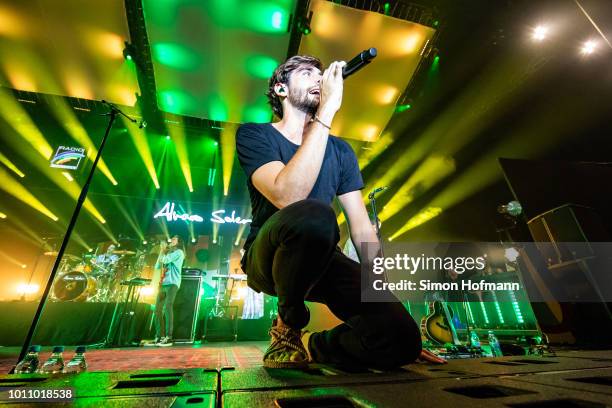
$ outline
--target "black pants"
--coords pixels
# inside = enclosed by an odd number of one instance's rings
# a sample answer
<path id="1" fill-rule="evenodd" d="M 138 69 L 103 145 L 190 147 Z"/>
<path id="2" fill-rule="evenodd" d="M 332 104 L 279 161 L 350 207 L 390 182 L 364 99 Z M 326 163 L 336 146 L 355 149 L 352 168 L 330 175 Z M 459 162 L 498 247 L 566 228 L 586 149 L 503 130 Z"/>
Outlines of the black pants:
<path id="1" fill-rule="evenodd" d="M 178 290 L 178 286 L 170 284 L 172 285 L 164 285 L 160 286 L 156 301 L 155 311 L 156 331 L 156 337 L 158 338 L 167 337 L 172 338 L 173 332 L 173 305 Z"/>
<path id="2" fill-rule="evenodd" d="M 243 259 L 243 268 L 248 275 L 248 284 L 254 289 L 278 297 L 278 311 L 283 321 L 293 328 L 302 328 L 308 323 L 309 315 L 303 300 L 324 303 L 343 323 L 331 330 L 315 333 L 311 336 L 309 345 L 315 362 L 381 368 L 392 368 L 412 362 L 417 358 L 421 350 L 421 336 L 417 325 L 401 303 L 361 303 L 360 264 L 343 255 L 338 249 L 339 231 L 334 210 L 323 202 L 308 199 L 294 203 L 278 211 L 266 221 Z"/>

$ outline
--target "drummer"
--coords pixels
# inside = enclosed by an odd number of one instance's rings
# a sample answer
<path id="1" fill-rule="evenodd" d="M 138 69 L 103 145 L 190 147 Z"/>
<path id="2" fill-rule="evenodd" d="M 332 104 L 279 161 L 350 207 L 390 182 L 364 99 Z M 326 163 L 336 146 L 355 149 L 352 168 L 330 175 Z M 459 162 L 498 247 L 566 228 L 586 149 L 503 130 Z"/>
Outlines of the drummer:
<path id="1" fill-rule="evenodd" d="M 119 260 L 119 256 L 114 253 L 116 247 L 114 244 L 110 244 L 107 249 L 106 253 L 96 256 L 95 260 L 94 262 L 98 265 L 107 268 L 115 264 Z"/>

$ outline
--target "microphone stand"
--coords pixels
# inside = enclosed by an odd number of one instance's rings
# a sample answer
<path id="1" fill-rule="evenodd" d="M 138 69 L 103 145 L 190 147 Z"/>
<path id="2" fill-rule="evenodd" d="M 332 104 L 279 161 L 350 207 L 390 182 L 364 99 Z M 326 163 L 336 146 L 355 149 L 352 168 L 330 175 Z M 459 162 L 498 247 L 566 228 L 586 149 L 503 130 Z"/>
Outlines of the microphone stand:
<path id="1" fill-rule="evenodd" d="M 20 354 L 18 358 L 18 362 L 22 361 L 26 355 L 30 346 L 36 329 L 53 283 L 74 228 L 88 192 L 89 187 L 111 129 L 118 114 L 135 124 L 139 121 L 128 116 L 124 113 L 116 106 L 106 101 L 102 100 L 103 104 L 107 105 L 111 110 L 107 113 L 101 115 L 104 116 L 109 116 L 109 122 L 92 165 L 86 181 L 77 200 L 76 206 L 74 210 L 52 269 L 50 274 L 44 291 L 22 347 Z M 146 126 L 144 120 L 140 125 L 141 128 Z M 9 373 L 14 373 L 15 365 Z"/>
<path id="2" fill-rule="evenodd" d="M 372 212 L 375 224 L 375 229 L 378 240 L 381 242 L 381 250 L 382 252 L 382 247 L 381 236 L 378 219 L 376 203 L 375 197 L 377 193 L 382 191 L 384 190 L 374 189 L 369 193 L 368 198 L 370 201 L 370 205 L 372 209 Z"/>

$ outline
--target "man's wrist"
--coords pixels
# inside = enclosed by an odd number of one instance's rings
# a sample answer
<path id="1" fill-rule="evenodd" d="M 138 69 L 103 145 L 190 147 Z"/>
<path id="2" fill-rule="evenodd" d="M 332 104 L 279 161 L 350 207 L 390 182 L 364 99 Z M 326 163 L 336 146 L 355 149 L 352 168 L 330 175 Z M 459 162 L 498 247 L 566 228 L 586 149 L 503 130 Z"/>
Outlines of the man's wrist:
<path id="1" fill-rule="evenodd" d="M 331 126 L 335 113 L 329 109 L 324 107 L 321 107 L 316 113 L 316 117 L 322 122 L 326 125 Z"/>

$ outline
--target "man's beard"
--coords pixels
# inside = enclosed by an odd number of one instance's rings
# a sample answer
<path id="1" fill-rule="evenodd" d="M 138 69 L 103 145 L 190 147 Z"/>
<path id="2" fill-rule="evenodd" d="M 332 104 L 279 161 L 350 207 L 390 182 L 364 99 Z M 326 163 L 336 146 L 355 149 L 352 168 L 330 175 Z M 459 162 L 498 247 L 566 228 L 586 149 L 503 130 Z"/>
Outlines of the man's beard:
<path id="1" fill-rule="evenodd" d="M 301 111 L 308 114 L 314 115 L 319 105 L 319 100 L 309 94 L 308 91 L 300 91 L 299 93 L 295 92 L 290 92 L 288 95 L 288 100 L 292 106 Z"/>

